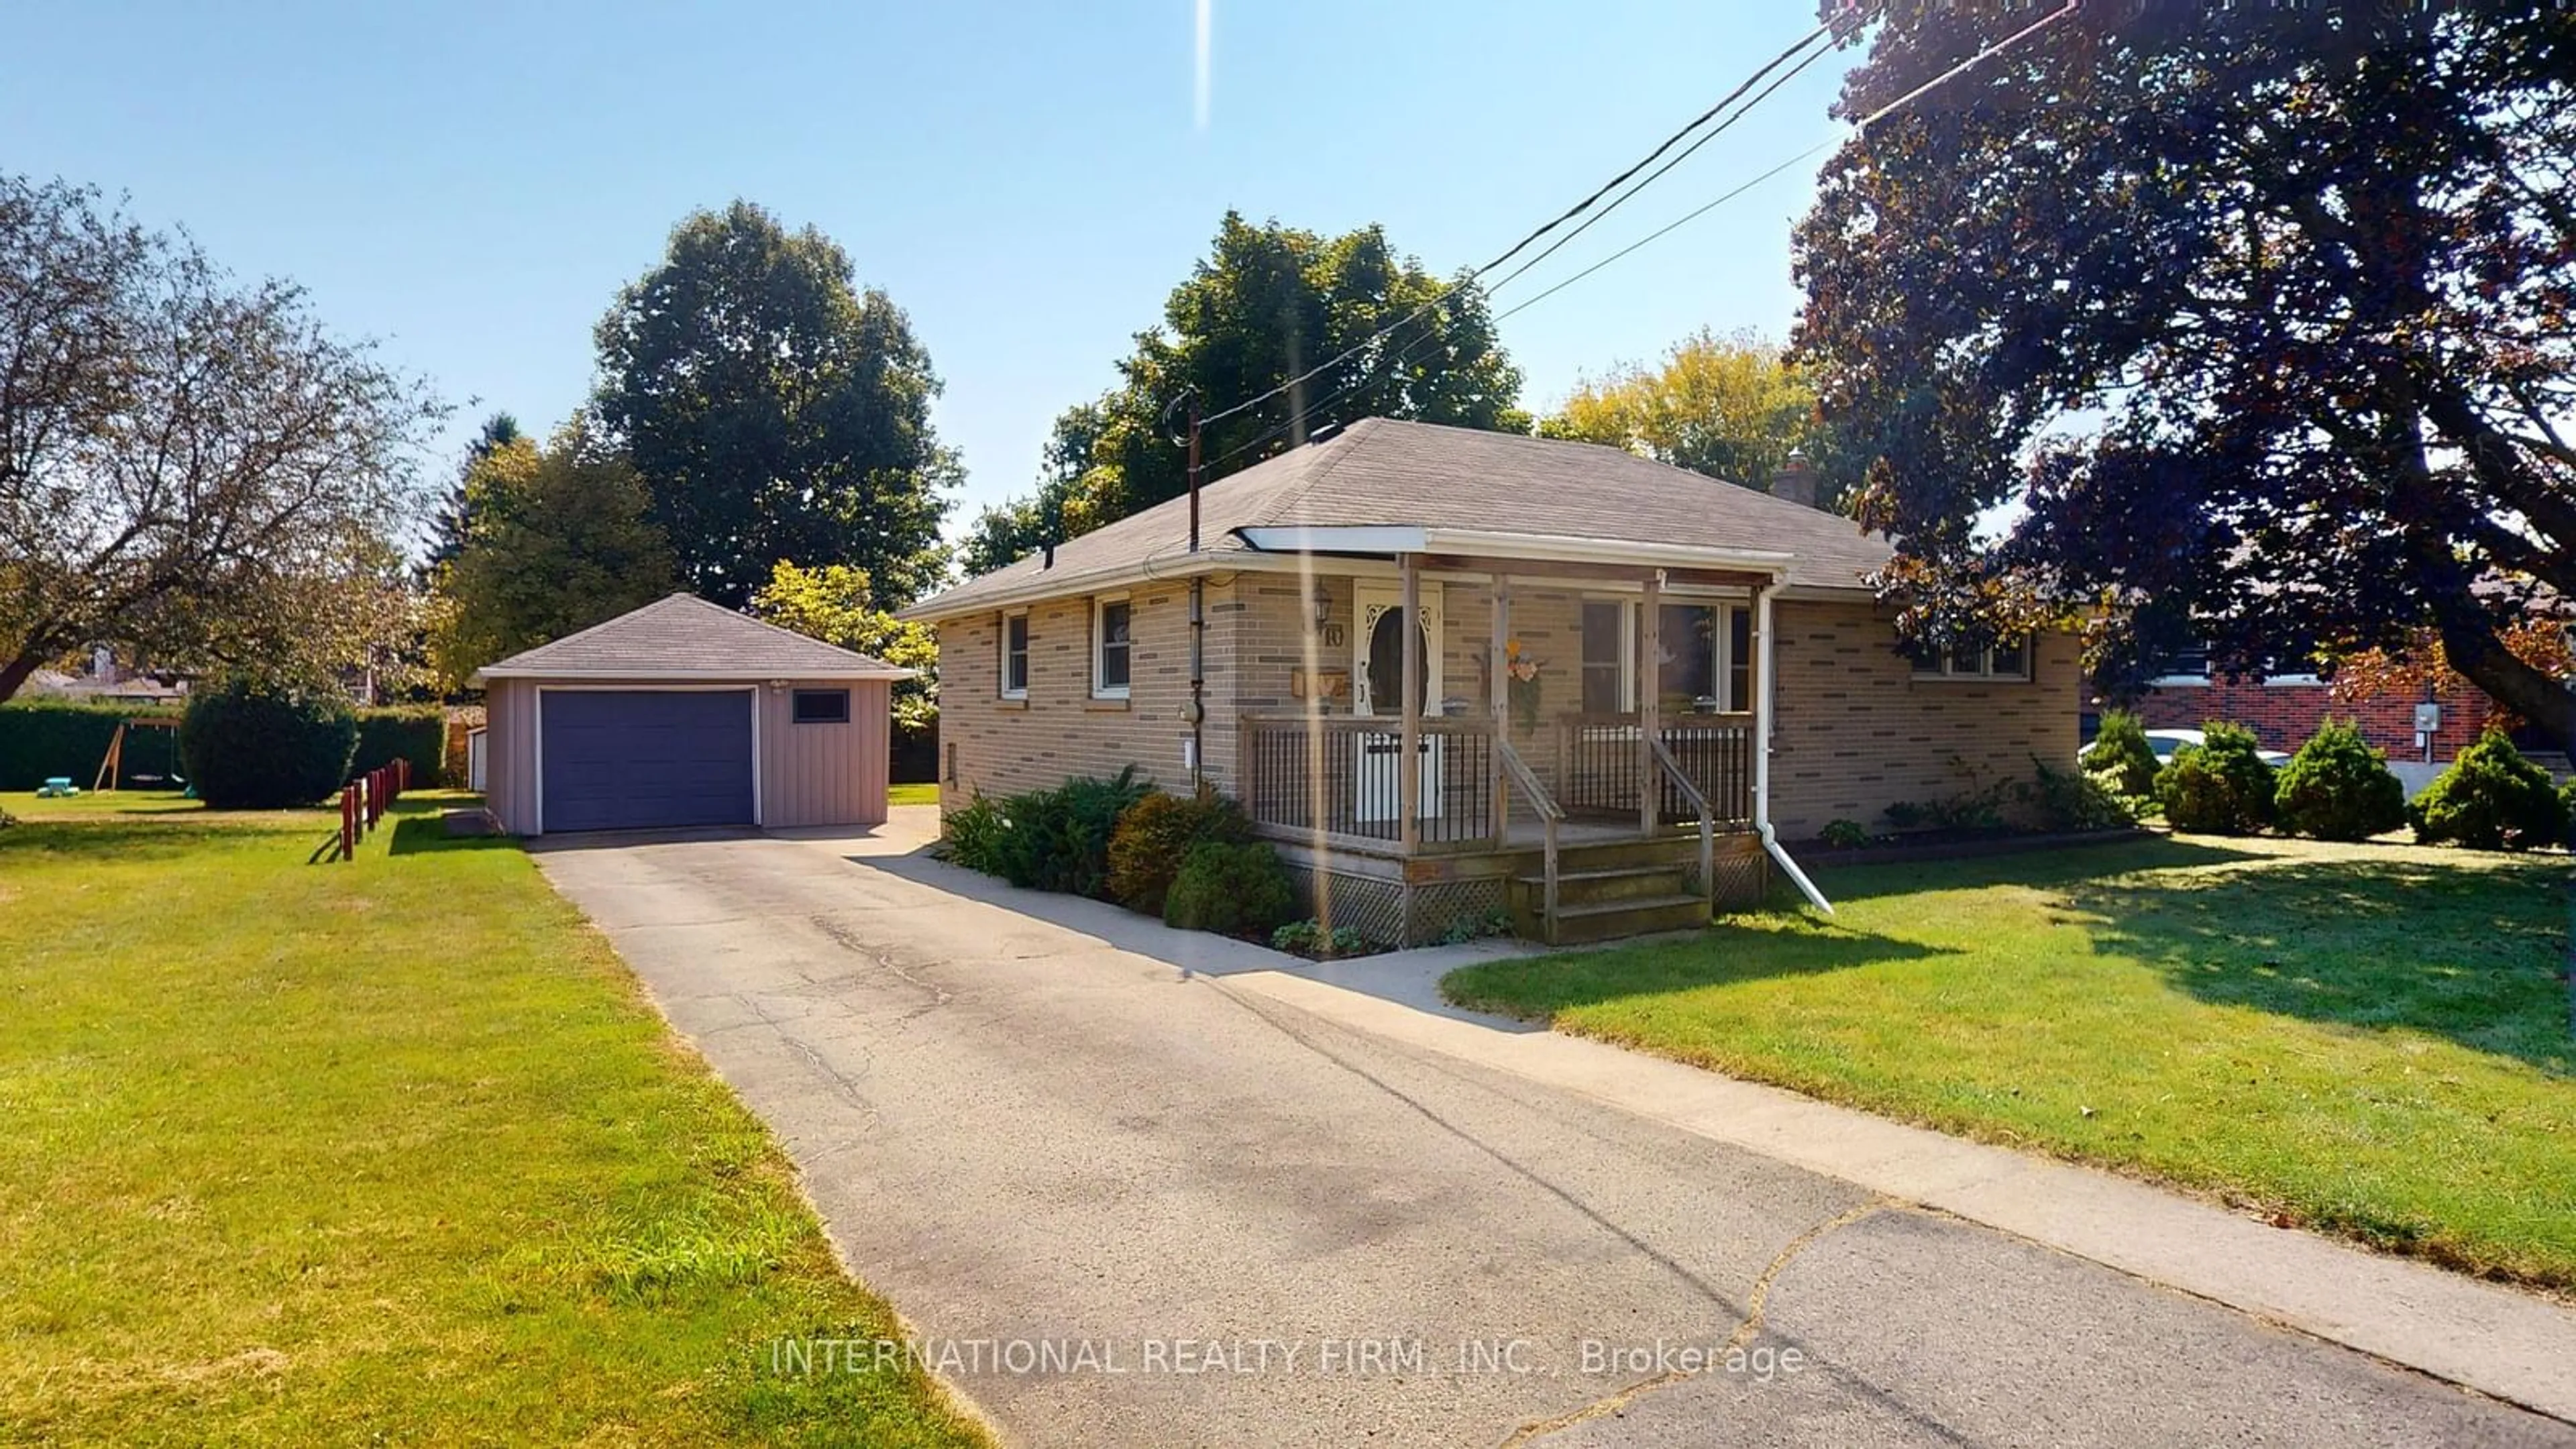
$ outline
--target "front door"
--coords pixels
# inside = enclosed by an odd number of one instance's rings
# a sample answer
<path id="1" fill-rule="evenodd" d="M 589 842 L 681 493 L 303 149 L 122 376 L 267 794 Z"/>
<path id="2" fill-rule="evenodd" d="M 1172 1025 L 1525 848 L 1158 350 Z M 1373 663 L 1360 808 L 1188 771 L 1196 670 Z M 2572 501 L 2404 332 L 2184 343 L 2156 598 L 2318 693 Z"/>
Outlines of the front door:
<path id="1" fill-rule="evenodd" d="M 1401 711 L 1403 667 L 1402 650 L 1407 621 L 1399 587 L 1366 580 L 1356 587 L 1353 672 L 1355 713 L 1392 719 Z M 1397 819 L 1400 797 L 1401 731 L 1391 726 L 1383 731 L 1363 731 L 1355 738 L 1355 817 L 1363 825 Z M 1427 583 L 1420 586 L 1422 658 L 1420 712 L 1426 717 L 1441 714 L 1441 653 L 1437 642 L 1444 637 L 1440 585 Z M 1440 812 L 1442 751 L 1440 738 L 1426 733 L 1418 742 L 1420 765 L 1418 806 L 1421 817 L 1436 817 Z"/>

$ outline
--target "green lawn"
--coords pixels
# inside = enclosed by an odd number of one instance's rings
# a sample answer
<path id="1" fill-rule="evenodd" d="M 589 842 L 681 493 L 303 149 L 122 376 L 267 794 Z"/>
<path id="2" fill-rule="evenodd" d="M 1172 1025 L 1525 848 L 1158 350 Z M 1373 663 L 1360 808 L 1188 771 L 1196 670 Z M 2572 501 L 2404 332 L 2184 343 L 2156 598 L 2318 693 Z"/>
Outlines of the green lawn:
<path id="1" fill-rule="evenodd" d="M 889 804 L 894 805 L 937 805 L 939 788 L 936 783 L 913 783 L 909 784 L 894 784 L 889 787 Z"/>
<path id="2" fill-rule="evenodd" d="M 444 838 L 433 797 L 413 797 L 349 864 L 304 864 L 334 818 L 318 812 L 224 816 L 162 795 L 40 800 L 0 795 L 20 824 L 0 830 L 0 1365 L 0 1440 L 75 1443 L 691 1443 L 980 1444 L 980 1434 L 916 1375 L 774 1373 L 770 1346 L 787 1336 L 872 1337 L 897 1331 L 888 1307 L 844 1277 L 783 1156 L 752 1117 L 670 1034 L 601 938 L 549 890 L 514 844 Z"/>
<path id="3" fill-rule="evenodd" d="M 1699 939 L 1470 966 L 1442 983 L 1453 999 L 1962 1134 L 2121 1168 L 2463 1269 L 2564 1289 L 2576 1287 L 2576 1074 L 2563 969 L 2568 936 L 2567 862 L 2395 846 L 2182 838 L 2034 855 L 1836 870 L 1819 881 L 1840 911 L 1830 922 L 1806 910 L 1734 915 Z"/>

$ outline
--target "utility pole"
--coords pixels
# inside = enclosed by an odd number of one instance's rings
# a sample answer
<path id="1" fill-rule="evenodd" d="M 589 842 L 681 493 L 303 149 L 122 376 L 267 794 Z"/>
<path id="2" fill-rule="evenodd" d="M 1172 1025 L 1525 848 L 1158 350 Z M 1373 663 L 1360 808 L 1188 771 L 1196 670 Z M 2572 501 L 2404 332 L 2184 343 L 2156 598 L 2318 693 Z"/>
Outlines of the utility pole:
<path id="1" fill-rule="evenodd" d="M 1188 394 L 1187 453 L 1188 545 L 1193 570 L 1189 582 L 1189 697 L 1185 712 L 1190 731 L 1188 750 L 1190 777 L 1194 795 L 1204 783 L 1204 637 L 1206 625 L 1204 598 L 1205 574 L 1198 570 L 1196 557 L 1201 547 L 1200 524 L 1201 425 L 1199 397 L 1194 387 Z"/>

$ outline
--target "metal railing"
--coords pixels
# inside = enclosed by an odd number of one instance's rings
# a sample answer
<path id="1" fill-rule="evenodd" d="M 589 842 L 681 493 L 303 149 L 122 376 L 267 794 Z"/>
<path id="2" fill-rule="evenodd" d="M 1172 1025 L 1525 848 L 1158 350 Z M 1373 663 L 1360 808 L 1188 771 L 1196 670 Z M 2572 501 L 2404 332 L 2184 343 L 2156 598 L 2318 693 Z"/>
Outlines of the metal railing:
<path id="1" fill-rule="evenodd" d="M 1274 831 L 1379 842 L 1399 841 L 1403 835 L 1402 728 L 1384 717 L 1340 716 L 1245 717 L 1240 740 L 1240 800 L 1255 822 Z M 1496 843 L 1500 816 L 1494 792 L 1497 740 L 1486 718 L 1435 715 L 1418 721 L 1415 822 L 1419 844 L 1429 850 L 1455 850 Z"/>
<path id="2" fill-rule="evenodd" d="M 1668 767 L 1652 772 L 1658 792 L 1657 819 L 1666 824 L 1687 824 L 1707 813 L 1712 820 L 1732 828 L 1751 822 L 1753 727 L 1730 717 L 1685 715 L 1662 720 L 1654 747 Z M 1640 748 L 1640 719 L 1637 714 L 1593 714 L 1567 715 L 1558 722 L 1559 785 L 1566 807 L 1578 815 L 1637 815 L 1649 775 L 1648 757 Z"/>

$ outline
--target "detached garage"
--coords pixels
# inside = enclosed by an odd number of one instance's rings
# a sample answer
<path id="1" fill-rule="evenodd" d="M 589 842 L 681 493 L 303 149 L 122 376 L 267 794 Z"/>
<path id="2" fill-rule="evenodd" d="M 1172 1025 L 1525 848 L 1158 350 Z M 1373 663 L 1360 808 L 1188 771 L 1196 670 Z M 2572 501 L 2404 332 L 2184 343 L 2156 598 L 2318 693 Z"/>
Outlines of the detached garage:
<path id="1" fill-rule="evenodd" d="M 747 617 L 687 594 L 677 594 L 599 625 L 486 666 L 473 680 L 487 690 L 486 800 L 502 829 L 521 836 L 591 830 L 726 826 L 868 825 L 886 819 L 891 684 L 913 673 Z"/>

